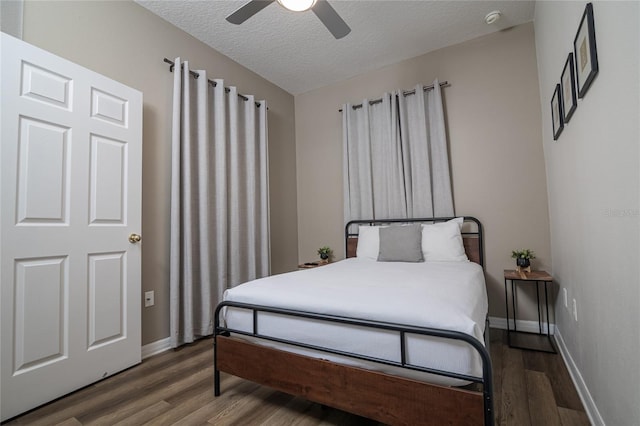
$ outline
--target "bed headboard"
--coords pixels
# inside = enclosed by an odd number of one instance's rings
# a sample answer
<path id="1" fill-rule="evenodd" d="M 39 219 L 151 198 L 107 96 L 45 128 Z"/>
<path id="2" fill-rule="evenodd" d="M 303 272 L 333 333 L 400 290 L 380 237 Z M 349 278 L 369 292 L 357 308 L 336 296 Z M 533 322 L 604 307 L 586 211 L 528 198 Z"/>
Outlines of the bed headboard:
<path id="1" fill-rule="evenodd" d="M 356 257 L 356 252 L 358 240 L 358 225 L 374 225 L 378 226 L 382 225 L 416 223 L 431 223 L 444 222 L 453 219 L 453 217 L 446 217 L 442 218 L 397 219 L 386 219 L 354 220 L 349 222 L 345 227 L 345 238 L 346 258 Z M 463 242 L 466 254 L 470 261 L 477 263 L 484 268 L 483 243 L 483 235 L 482 226 L 479 220 L 473 217 L 465 216 L 462 231 Z"/>

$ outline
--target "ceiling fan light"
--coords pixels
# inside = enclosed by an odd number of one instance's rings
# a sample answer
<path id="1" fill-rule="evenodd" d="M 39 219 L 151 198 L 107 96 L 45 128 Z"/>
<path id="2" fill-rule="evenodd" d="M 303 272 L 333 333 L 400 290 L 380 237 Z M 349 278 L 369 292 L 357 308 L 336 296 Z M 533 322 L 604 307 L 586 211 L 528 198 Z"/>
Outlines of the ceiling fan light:
<path id="1" fill-rule="evenodd" d="M 277 0 L 280 5 L 287 9 L 292 11 L 299 12 L 306 11 L 312 8 L 315 4 L 317 0 Z"/>

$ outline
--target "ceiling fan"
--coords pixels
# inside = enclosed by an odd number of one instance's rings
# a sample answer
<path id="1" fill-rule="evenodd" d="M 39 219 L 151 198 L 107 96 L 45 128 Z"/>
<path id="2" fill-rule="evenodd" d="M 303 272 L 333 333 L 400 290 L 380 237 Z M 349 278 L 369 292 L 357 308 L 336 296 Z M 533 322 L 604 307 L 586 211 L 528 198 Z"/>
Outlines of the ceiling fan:
<path id="1" fill-rule="evenodd" d="M 351 30 L 350 28 L 329 3 L 325 0 L 251 0 L 226 18 L 228 22 L 239 25 L 275 1 L 287 9 L 293 11 L 302 12 L 311 9 L 337 40 L 347 35 Z"/>

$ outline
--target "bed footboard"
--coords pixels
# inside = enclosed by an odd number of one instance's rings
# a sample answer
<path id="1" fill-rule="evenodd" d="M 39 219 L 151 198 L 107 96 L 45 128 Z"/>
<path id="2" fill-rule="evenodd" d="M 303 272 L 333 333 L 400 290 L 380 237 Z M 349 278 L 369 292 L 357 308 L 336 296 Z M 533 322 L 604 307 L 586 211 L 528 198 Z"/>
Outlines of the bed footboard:
<path id="1" fill-rule="evenodd" d="M 220 375 L 221 371 L 297 396 L 389 424 L 403 424 L 407 425 L 432 424 L 494 425 L 492 371 L 488 350 L 476 339 L 466 334 L 452 331 L 363 320 L 232 302 L 221 302 L 215 312 L 214 359 L 214 392 L 216 396 L 220 395 Z M 405 362 L 404 338 L 400 338 L 401 362 L 374 359 L 364 356 L 261 335 L 257 332 L 259 311 L 396 331 L 403 337 L 405 333 L 427 335 L 464 341 L 479 353 L 483 363 L 483 377 L 469 376 L 412 365 Z M 259 338 L 335 354 L 471 381 L 483 385 L 480 392 L 436 385 L 379 372 L 349 366 L 267 347 L 232 337 L 231 333 Z M 253 332 L 248 332 L 232 329 L 220 324 L 221 311 L 225 308 L 249 309 L 253 312 Z"/>

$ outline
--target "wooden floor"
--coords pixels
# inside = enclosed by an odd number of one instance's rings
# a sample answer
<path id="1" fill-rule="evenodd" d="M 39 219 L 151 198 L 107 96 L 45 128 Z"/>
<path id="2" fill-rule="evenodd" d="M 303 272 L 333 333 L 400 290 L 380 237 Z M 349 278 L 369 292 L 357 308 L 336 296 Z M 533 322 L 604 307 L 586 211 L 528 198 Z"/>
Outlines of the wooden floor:
<path id="1" fill-rule="evenodd" d="M 378 425 L 373 421 L 321 406 L 296 398 L 223 374 L 222 395 L 214 399 L 212 389 L 212 340 L 207 339 L 176 351 L 169 351 L 147 359 L 140 365 L 69 395 L 14 419 L 7 425 L 168 425 L 172 424 L 193 425 L 209 424 L 214 425 Z M 491 329 L 491 353 L 494 367 L 496 424 L 520 426 L 533 425 L 589 425 L 588 419 L 560 355 L 512 349 L 507 346 L 504 331 Z"/>

